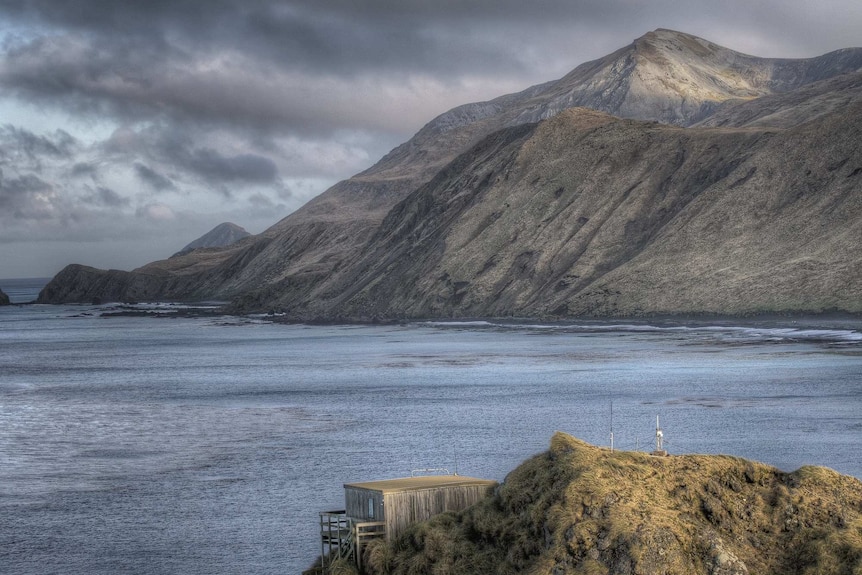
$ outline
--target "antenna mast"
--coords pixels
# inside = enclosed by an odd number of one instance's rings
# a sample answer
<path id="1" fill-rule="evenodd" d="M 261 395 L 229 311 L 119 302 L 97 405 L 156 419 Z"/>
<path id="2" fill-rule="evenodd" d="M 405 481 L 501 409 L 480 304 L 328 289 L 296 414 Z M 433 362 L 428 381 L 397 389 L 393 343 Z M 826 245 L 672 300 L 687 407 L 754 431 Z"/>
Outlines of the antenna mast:
<path id="1" fill-rule="evenodd" d="M 660 424 L 659 416 L 657 414 L 656 419 L 656 426 L 655 439 L 656 449 L 652 453 L 652 455 L 657 456 L 666 456 L 669 454 L 663 448 L 663 433 Z"/>

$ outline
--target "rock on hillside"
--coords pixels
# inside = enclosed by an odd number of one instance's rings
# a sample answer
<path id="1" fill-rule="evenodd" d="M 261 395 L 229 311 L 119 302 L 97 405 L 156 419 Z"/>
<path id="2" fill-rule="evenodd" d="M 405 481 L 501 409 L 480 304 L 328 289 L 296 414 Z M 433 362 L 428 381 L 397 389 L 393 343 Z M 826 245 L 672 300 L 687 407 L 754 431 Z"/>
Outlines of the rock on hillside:
<path id="1" fill-rule="evenodd" d="M 9 305 L 10 301 L 8 295 L 6 294 L 1 290 L 0 291 L 0 305 Z"/>
<path id="2" fill-rule="evenodd" d="M 431 121 L 409 141 L 393 150 L 368 170 L 336 185 L 264 232 L 227 248 L 224 255 L 198 250 L 179 259 L 150 263 L 118 283 L 115 278 L 107 283 L 118 288 L 122 284 L 170 299 L 210 298 L 219 299 L 236 298 L 236 311 L 268 310 L 278 306 L 297 318 L 370 317 L 382 303 L 347 302 L 338 292 L 363 273 L 354 265 L 376 251 L 408 204 L 423 194 L 425 205 L 434 198 L 426 188 L 446 180 L 468 183 L 472 175 L 455 176 L 454 167 L 474 165 L 469 156 L 495 139 L 501 141 L 578 105 L 626 118 L 690 126 L 721 112 L 720 125 L 730 128 L 764 119 L 759 128 L 789 129 L 821 115 L 857 109 L 845 104 L 859 101 L 859 82 L 831 85 L 820 94 L 810 87 L 862 69 L 862 49 L 843 50 L 815 58 L 797 60 L 757 58 L 735 52 L 697 37 L 659 29 L 608 56 L 579 66 L 562 79 L 489 101 L 458 107 Z M 40 296 L 40 303 L 87 301 L 98 294 L 97 284 L 105 283 L 97 271 L 63 270 Z M 671 173 L 696 167 L 685 160 L 687 136 L 680 130 L 678 150 L 663 156 L 649 153 L 647 138 L 631 136 L 668 178 L 665 186 L 688 179 L 682 171 L 671 179 Z M 569 306 L 569 297 L 546 310 L 575 314 L 586 308 L 595 315 L 623 312 L 624 308 L 603 300 L 599 290 L 580 304 Z M 598 162 L 592 155 L 588 162 L 596 171 L 585 178 L 597 194 L 606 174 L 612 186 L 628 168 L 624 165 Z M 461 307 L 463 278 L 456 278 L 434 297 Z M 529 274 L 534 247 L 520 244 L 522 235 L 510 235 L 511 247 L 528 264 L 522 275 Z M 410 249 L 410 256 L 423 266 L 436 259 L 443 244 L 438 242 L 433 253 Z M 527 301 L 535 292 L 487 305 L 506 315 L 526 307 L 506 307 L 505 301 Z M 532 211 L 515 218 L 524 229 L 542 227 L 542 221 L 529 221 L 541 209 L 534 203 Z M 608 266 L 616 270 L 620 261 L 572 260 L 597 272 Z M 773 185 L 768 172 L 761 169 L 755 182 L 762 191 L 787 184 L 785 179 Z M 545 197 L 547 192 L 534 187 L 534 180 L 525 180 L 518 194 Z M 735 173 L 736 164 L 715 168 L 724 158 L 720 155 L 708 159 L 716 174 Z M 766 105 L 734 113 L 734 108 L 772 97 Z M 799 289 L 792 308 L 806 308 L 808 295 Z M 563 291 L 583 282 L 582 278 L 564 278 Z M 815 294 L 809 311 L 830 305 Z M 819 150 L 801 147 L 822 163 L 829 163 Z M 585 225 L 576 221 L 561 237 L 568 237 Z M 667 213 L 659 212 L 645 219 L 666 222 Z M 543 165 L 557 170 L 561 163 L 547 158 Z M 537 184 L 557 177 L 534 174 Z M 617 251 L 630 254 L 643 246 L 628 246 Z M 799 185 L 813 188 L 823 178 Z M 454 206 L 436 205 L 432 211 L 448 210 Z M 66 283 L 70 280 L 96 282 L 89 285 Z M 811 221 L 823 220 L 823 214 L 811 214 Z M 652 309 L 648 300 L 640 309 L 647 313 Z M 444 314 L 449 304 L 434 305 Z M 598 218 L 587 227 L 591 235 Z M 832 90 L 841 90 L 841 96 L 830 96 Z M 640 129 L 651 130 L 650 124 L 640 124 Z M 666 192 L 654 189 L 653 198 Z M 376 264 L 377 273 L 389 273 Z M 566 256 L 578 258 L 577 249 Z M 760 245 L 751 237 L 747 245 Z M 416 215 L 425 209 L 414 205 Z M 488 212 L 502 214 L 496 206 Z M 687 286 L 697 278 L 686 277 Z M 763 221 L 770 215 L 758 212 Z M 740 151 L 732 161 L 741 161 Z M 391 294 L 376 292 L 385 299 Z M 668 210 L 662 203 L 655 209 Z"/>
<path id="3" fill-rule="evenodd" d="M 197 248 L 219 248 L 229 246 L 242 239 L 252 235 L 243 228 L 235 224 L 228 222 L 220 224 L 202 236 L 191 242 L 173 256 L 174 257 L 186 254 Z"/>
<path id="4" fill-rule="evenodd" d="M 858 573 L 862 568 L 862 481 L 819 467 L 804 467 L 792 473 L 735 457 L 698 455 L 655 457 L 639 452 L 614 452 L 592 446 L 559 432 L 551 440 L 550 450 L 529 460 L 510 473 L 495 493 L 462 513 L 442 515 L 414 527 L 394 542 L 370 545 L 364 564 L 370 573 L 407 574 L 543 573 L 558 575 L 581 573 L 619 575 L 664 573 L 669 575 L 828 574 Z"/>

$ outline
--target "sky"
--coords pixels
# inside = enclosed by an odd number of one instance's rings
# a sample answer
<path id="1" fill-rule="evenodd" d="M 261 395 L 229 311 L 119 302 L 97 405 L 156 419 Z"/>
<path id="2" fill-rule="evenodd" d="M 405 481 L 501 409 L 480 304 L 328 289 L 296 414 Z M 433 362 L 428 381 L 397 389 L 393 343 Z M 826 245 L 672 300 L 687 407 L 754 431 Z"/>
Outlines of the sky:
<path id="1" fill-rule="evenodd" d="M 51 277 L 69 263 L 128 270 L 171 255 L 221 222 L 230 221 L 258 234 L 337 182 L 367 168 L 438 115 L 459 104 L 489 99 L 561 77 L 581 63 L 606 55 L 658 27 L 691 33 L 729 48 L 762 57 L 812 57 L 841 48 L 862 46 L 862 3 L 857 0 L 685 0 L 474 0 L 310 0 L 288 1 L 246 0 L 0 0 L 0 278 Z"/>

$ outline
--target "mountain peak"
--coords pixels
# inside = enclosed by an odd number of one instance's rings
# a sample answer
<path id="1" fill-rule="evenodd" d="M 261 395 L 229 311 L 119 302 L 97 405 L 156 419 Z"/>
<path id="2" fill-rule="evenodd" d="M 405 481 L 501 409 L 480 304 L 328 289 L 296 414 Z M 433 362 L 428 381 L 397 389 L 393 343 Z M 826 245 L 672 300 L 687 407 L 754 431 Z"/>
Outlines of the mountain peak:
<path id="1" fill-rule="evenodd" d="M 225 222 L 218 225 L 207 233 L 188 244 L 181 250 L 172 256 L 173 257 L 186 254 L 198 248 L 209 248 L 226 247 L 242 239 L 251 235 L 242 227 L 230 222 Z"/>

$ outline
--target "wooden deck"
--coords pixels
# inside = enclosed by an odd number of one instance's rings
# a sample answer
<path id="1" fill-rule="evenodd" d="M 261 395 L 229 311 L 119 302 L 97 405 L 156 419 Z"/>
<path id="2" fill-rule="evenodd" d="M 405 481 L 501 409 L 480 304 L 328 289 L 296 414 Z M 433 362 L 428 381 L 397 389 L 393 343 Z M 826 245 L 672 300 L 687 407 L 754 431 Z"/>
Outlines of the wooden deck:
<path id="1" fill-rule="evenodd" d="M 362 553 L 365 546 L 371 539 L 385 537 L 385 522 L 358 522 L 350 518 L 344 510 L 320 512 L 321 556 L 321 566 L 325 568 L 327 563 L 339 558 L 352 559 L 361 570 Z"/>

